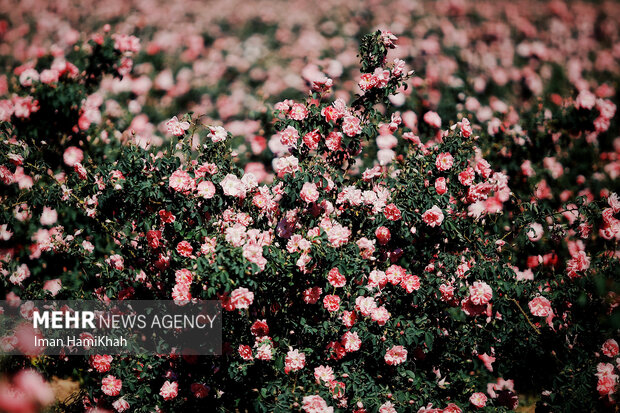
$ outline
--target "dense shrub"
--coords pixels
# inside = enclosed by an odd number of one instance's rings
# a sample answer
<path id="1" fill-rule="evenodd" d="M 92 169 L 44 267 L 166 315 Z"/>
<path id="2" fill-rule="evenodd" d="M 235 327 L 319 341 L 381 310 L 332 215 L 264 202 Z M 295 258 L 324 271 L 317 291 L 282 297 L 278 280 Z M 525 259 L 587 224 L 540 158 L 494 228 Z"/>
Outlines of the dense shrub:
<path id="1" fill-rule="evenodd" d="M 66 56 L 46 56 L 12 71 L 1 103 L 2 290 L 8 301 L 43 299 L 220 299 L 225 307 L 223 356 L 184 358 L 179 356 L 6 358 L 1 362 L 8 373 L 32 366 L 47 376 L 68 375 L 80 379 L 82 394 L 73 409 L 98 407 L 122 411 L 127 402 L 133 411 L 178 411 L 207 406 L 221 410 L 278 411 L 409 411 L 513 410 L 518 405 L 517 393 L 538 396 L 541 411 L 613 410 L 616 385 L 618 247 L 618 143 L 614 104 L 606 90 L 572 92 L 573 96 L 548 95 L 521 111 L 497 109 L 497 116 L 480 122 L 475 102 L 469 101 L 449 121 L 434 111 L 400 111 L 393 95 L 415 86 L 410 98 L 425 100 L 425 84 L 399 59 L 386 58 L 398 40 L 386 30 L 363 36 L 360 48 L 361 74 L 356 80 L 361 93 L 349 102 L 332 96 L 333 80 L 325 76 L 311 79 L 307 98 L 281 101 L 258 118 L 262 131 L 276 135 L 273 163 L 253 175 L 226 129 L 193 113 L 167 120 L 164 143 L 142 140 L 104 107 L 103 82 L 129 74 L 140 45 L 136 37 L 102 34 L 74 47 Z M 11 396 L 33 406 L 51 403 L 44 383 L 36 382 L 43 394 L 29 400 L 15 392 L 27 371 L 1 384 L 0 407 L 10 411 Z M 263 172 L 274 173 L 270 182 Z"/>

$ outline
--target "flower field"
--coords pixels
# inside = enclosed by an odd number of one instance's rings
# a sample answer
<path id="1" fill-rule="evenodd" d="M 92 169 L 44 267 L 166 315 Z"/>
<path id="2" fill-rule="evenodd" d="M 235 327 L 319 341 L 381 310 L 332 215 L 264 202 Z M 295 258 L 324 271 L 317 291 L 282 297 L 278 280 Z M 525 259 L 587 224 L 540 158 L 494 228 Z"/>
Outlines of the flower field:
<path id="1" fill-rule="evenodd" d="M 218 300 L 223 310 L 221 355 L 153 354 L 46 355 L 33 349 L 29 341 L 40 332 L 33 328 L 0 334 L 0 412 L 384 412 L 575 412 L 615 412 L 620 375 L 620 246 L 620 129 L 616 115 L 620 94 L 620 3 L 614 2 L 416 0 L 289 2 L 114 0 L 106 2 L 59 0 L 0 0 L 0 300 L 0 314 L 15 307 L 25 320 L 32 320 L 36 300 L 174 300 L 180 307 L 191 301 Z M 59 383 L 71 383 L 71 391 L 59 391 Z"/>

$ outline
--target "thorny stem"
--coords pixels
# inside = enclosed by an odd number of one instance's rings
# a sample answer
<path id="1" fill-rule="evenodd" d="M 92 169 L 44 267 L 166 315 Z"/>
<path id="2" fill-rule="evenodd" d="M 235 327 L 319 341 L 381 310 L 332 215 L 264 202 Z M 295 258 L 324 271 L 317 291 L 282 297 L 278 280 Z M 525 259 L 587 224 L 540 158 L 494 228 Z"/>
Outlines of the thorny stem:
<path id="1" fill-rule="evenodd" d="M 538 335 L 542 334 L 541 333 L 539 329 L 533 324 L 529 317 L 523 309 L 518 302 L 518 301 L 511 297 L 508 297 L 508 301 L 509 300 L 516 304 L 516 305 L 524 316 L 529 325 L 533 328 Z"/>

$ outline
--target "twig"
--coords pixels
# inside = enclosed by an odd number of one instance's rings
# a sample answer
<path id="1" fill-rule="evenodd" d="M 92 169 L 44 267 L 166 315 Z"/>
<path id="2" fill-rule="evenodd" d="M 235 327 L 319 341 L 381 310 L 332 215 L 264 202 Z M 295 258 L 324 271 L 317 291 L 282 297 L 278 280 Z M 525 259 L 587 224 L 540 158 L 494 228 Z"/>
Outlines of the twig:
<path id="1" fill-rule="evenodd" d="M 529 317 L 525 311 L 523 309 L 518 302 L 518 301 L 513 298 L 509 297 L 507 297 L 510 301 L 514 302 L 526 319 L 528 323 L 535 331 L 539 336 L 541 333 L 539 329 L 532 323 Z"/>

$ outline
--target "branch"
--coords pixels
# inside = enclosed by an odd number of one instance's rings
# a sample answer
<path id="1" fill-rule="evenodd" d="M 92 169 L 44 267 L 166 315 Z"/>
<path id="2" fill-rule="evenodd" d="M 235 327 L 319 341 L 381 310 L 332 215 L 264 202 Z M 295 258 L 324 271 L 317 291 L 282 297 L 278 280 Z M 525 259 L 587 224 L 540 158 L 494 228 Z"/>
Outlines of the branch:
<path id="1" fill-rule="evenodd" d="M 518 302 L 518 301 L 513 298 L 509 297 L 507 297 L 507 299 L 513 302 L 514 302 L 526 319 L 528 323 L 535 331 L 539 336 L 541 333 L 539 329 L 534 325 L 527 314 L 523 309 Z"/>

